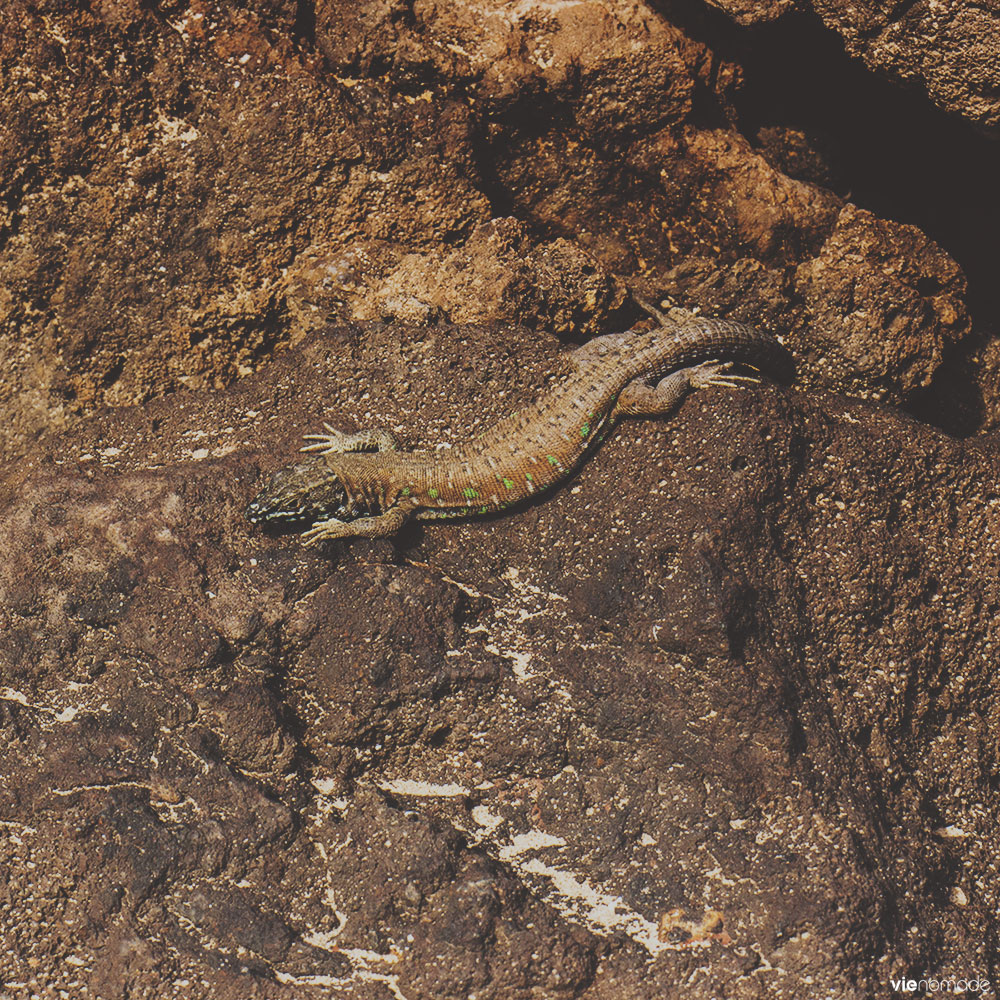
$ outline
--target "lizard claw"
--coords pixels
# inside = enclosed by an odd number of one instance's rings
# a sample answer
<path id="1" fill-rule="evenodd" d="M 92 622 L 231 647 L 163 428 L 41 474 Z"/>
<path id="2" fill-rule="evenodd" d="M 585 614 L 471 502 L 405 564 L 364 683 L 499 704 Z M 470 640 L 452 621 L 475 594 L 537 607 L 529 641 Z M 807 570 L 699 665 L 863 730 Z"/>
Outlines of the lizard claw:
<path id="1" fill-rule="evenodd" d="M 692 389 L 700 389 L 717 383 L 718 379 L 724 377 L 733 366 L 732 362 L 725 362 L 717 359 L 713 359 L 686 370 L 688 383 Z"/>
<path id="2" fill-rule="evenodd" d="M 690 370 L 688 374 L 689 383 L 694 390 L 711 386 L 730 388 L 740 388 L 747 384 L 756 384 L 761 380 L 756 376 L 732 374 L 733 362 L 724 362 L 713 360 L 704 363 Z"/>
<path id="3" fill-rule="evenodd" d="M 726 374 L 720 377 L 711 377 L 700 385 L 708 385 L 729 388 L 743 388 L 749 385 L 759 384 L 761 379 L 753 376 L 733 375 Z"/>
<path id="4" fill-rule="evenodd" d="M 307 546 L 314 546 L 326 541 L 343 537 L 351 532 L 342 530 L 347 526 L 347 522 L 334 518 L 328 518 L 315 524 L 300 537 Z"/>
<path id="5" fill-rule="evenodd" d="M 303 440 L 315 442 L 304 446 L 299 451 L 304 452 L 318 452 L 325 454 L 344 451 L 345 435 L 324 421 L 323 426 L 327 432 L 326 434 L 304 434 Z"/>

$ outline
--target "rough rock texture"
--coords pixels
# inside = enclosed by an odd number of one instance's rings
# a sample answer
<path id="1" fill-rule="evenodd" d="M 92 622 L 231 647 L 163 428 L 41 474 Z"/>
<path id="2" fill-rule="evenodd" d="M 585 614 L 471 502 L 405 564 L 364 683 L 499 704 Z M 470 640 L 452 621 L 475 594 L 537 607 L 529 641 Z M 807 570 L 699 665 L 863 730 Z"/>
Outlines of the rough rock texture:
<path id="1" fill-rule="evenodd" d="M 930 424 L 976 432 L 999 426 L 996 269 L 989 266 L 997 159 L 982 139 L 944 130 L 927 102 L 887 115 L 866 75 L 830 59 L 790 4 L 729 7 L 752 31 L 698 4 L 249 0 L 228 6 L 199 0 L 14 0 L 0 11 L 0 529 L 7 557 L 0 566 L 0 996 L 116 998 L 591 998 L 881 996 L 895 974 L 996 977 L 997 958 L 998 460 L 995 436 L 955 440 Z M 672 420 L 625 425 L 563 490 L 507 518 L 408 530 L 399 540 L 304 550 L 294 534 L 262 536 L 242 519 L 247 497 L 320 425 L 389 427 L 412 445 L 458 442 L 510 411 L 562 368 L 559 346 L 636 322 L 628 289 L 783 333 L 800 364 L 796 388 L 699 392 Z M 951 71 L 976 53 L 950 47 L 963 7 L 911 51 L 955 111 L 984 106 L 990 81 Z M 921 3 L 889 13 L 831 6 L 824 17 L 867 24 L 857 51 L 931 15 Z M 834 104 L 814 103 L 807 70 L 814 57 Z M 870 162 L 906 140 L 895 172 Z"/>
<path id="2" fill-rule="evenodd" d="M 0 33 L 0 96 L 8 125 L 0 140 L 0 243 L 3 400 L 7 413 L 0 441 L 8 454 L 23 454 L 28 440 L 100 407 L 142 401 L 178 387 L 219 386 L 253 370 L 280 348 L 333 320 L 397 317 L 406 321 L 511 319 L 577 339 L 621 324 L 622 277 L 640 282 L 696 258 L 711 260 L 717 285 L 738 268 L 767 267 L 767 309 L 740 301 L 739 315 L 779 327 L 817 356 L 838 336 L 845 284 L 853 285 L 857 315 L 890 317 L 890 337 L 878 359 L 855 342 L 830 357 L 822 383 L 899 403 L 930 384 L 944 351 L 969 332 L 962 277 L 934 244 L 888 220 L 839 224 L 845 198 L 811 180 L 790 177 L 773 130 L 758 150 L 735 127 L 742 69 L 644 5 L 583 3 L 567 5 L 340 4 L 228 6 L 43 3 L 17 1 L 1 15 L 13 29 Z M 851 258 L 851 275 L 832 274 L 830 255 Z"/>
<path id="3" fill-rule="evenodd" d="M 945 3 L 928 0 L 892 5 L 874 3 L 846 4 L 833 0 L 815 0 L 814 7 L 826 24 L 840 32 L 850 53 L 861 57 L 869 68 L 889 73 L 898 80 L 921 86 L 934 103 L 980 126 L 996 129 L 1000 126 L 1000 12 L 995 5 L 968 0 Z"/>
<path id="4" fill-rule="evenodd" d="M 850 55 L 861 58 L 869 69 L 887 74 L 895 80 L 922 89 L 936 105 L 983 128 L 996 129 L 1000 126 L 1000 13 L 995 4 L 966 0 L 907 0 L 901 3 L 851 2 L 833 0 L 710 0 L 712 5 L 724 11 L 741 26 L 764 25 L 793 12 L 814 11 L 828 28 L 837 31 Z"/>
<path id="5" fill-rule="evenodd" d="M 834 396 L 773 388 L 698 393 L 671 423 L 627 423 L 566 489 L 510 518 L 412 530 L 398 542 L 356 543 L 310 553 L 291 534 L 265 538 L 248 529 L 240 509 L 260 478 L 292 456 L 302 427 L 372 421 L 409 432 L 412 444 L 458 439 L 504 413 L 559 364 L 552 342 L 501 328 L 368 326 L 317 336 L 227 392 L 182 395 L 91 421 L 10 477 L 0 535 L 11 557 L 0 571 L 3 613 L 6 898 L 0 906 L 10 945 L 3 976 L 39 993 L 106 996 L 319 997 L 336 985 L 358 996 L 463 997 L 863 996 L 882 993 L 890 974 L 991 969 L 997 856 L 996 685 L 1000 588 L 980 570 L 1000 557 L 999 458 L 994 447 L 965 447 L 899 413 Z"/>

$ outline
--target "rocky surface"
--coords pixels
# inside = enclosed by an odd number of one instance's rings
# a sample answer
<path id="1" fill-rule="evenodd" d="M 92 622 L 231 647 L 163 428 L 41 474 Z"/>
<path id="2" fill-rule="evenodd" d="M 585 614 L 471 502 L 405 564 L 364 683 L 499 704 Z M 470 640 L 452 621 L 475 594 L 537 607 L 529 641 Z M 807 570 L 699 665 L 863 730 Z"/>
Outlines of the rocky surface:
<path id="1" fill-rule="evenodd" d="M 995 448 L 965 447 L 899 413 L 833 395 L 775 388 L 698 393 L 671 423 L 628 423 L 566 489 L 515 516 L 464 525 L 416 527 L 397 542 L 354 542 L 315 554 L 289 535 L 262 538 L 241 519 L 241 505 L 262 477 L 293 455 L 299 432 L 325 417 L 344 427 L 371 420 L 409 433 L 412 445 L 459 439 L 506 411 L 559 364 L 554 341 L 502 328 L 392 326 L 319 335 L 226 392 L 186 394 L 91 421 L 21 471 L 4 506 L 3 631 L 8 896 L 1 907 L 11 946 L 5 977 L 44 995 L 88 989 L 101 996 L 325 997 L 331 988 L 371 997 L 648 996 L 745 996 L 870 996 L 900 971 L 991 969 L 988 939 L 996 878 L 996 660 L 1000 590 L 980 569 L 996 562 L 1000 515 Z"/>
<path id="2" fill-rule="evenodd" d="M 896 5 L 844 4 L 831 0 L 816 0 L 815 8 L 826 24 L 840 33 L 850 54 L 860 56 L 871 69 L 891 74 L 897 80 L 921 87 L 933 102 L 948 111 L 961 115 L 978 126 L 995 130 L 1000 126 L 1000 12 L 992 5 L 963 0 L 945 5 L 932 0 Z"/>
<path id="3" fill-rule="evenodd" d="M 1000 13 L 994 5 L 962 0 L 945 3 L 927 0 L 890 4 L 869 2 L 851 3 L 830 0 L 711 0 L 712 5 L 722 10 L 741 26 L 765 25 L 794 14 L 809 11 L 819 16 L 825 25 L 839 34 L 848 53 L 861 59 L 868 68 L 922 91 L 939 107 L 963 117 L 982 128 L 994 130 L 1000 125 Z"/>
<path id="4" fill-rule="evenodd" d="M 116 2 L 16 1 L 0 14 L 0 399 L 4 405 L 0 585 L 0 865 L 0 993 L 10 997 L 192 998 L 857 997 L 884 995 L 897 974 L 996 977 L 998 494 L 997 301 L 983 254 L 994 200 L 987 140 L 960 133 L 965 166 L 938 190 L 923 173 L 944 130 L 928 102 L 884 127 L 919 139 L 897 183 L 866 164 L 866 149 L 821 108 L 804 117 L 766 75 L 782 38 L 808 62 L 817 36 L 793 5 L 581 3 Z M 516 407 L 563 368 L 562 347 L 638 320 L 628 289 L 784 333 L 799 362 L 797 386 L 698 392 L 673 419 L 626 424 L 569 485 L 510 517 L 408 530 L 400 539 L 305 550 L 293 534 L 262 536 L 241 515 L 248 496 L 321 424 L 389 427 L 412 446 L 459 442 Z M 871 65 L 902 78 L 901 52 L 939 104 L 988 125 L 990 79 L 960 70 L 988 47 L 957 45 L 971 8 L 951 8 L 935 37 L 920 3 L 891 14 L 827 4 L 820 12 Z M 863 123 L 867 76 L 846 88 Z M 932 425 L 981 434 L 961 442 Z"/>
<path id="5" fill-rule="evenodd" d="M 410 16 L 393 6 L 345 4 L 228 6 L 108 3 L 90 9 L 54 2 L 13 4 L 3 15 L 16 29 L 0 35 L 5 134 L 0 140 L 0 176 L 6 208 L 0 226 L 3 449 L 21 455 L 33 439 L 106 405 L 137 403 L 175 389 L 227 384 L 328 322 L 388 318 L 469 322 L 508 319 L 578 339 L 621 324 L 622 279 L 667 281 L 666 273 L 698 261 L 697 291 L 683 301 L 781 327 L 827 365 L 820 383 L 900 403 L 931 383 L 947 349 L 969 333 L 963 278 L 940 248 L 897 222 L 866 217 L 821 182 L 830 178 L 808 135 L 771 124 L 750 138 L 739 131 L 742 66 L 710 46 L 711 25 L 696 21 L 686 33 L 652 9 L 634 4 L 415 6 Z M 888 328 L 887 348 L 874 353 L 855 335 L 831 352 L 844 311 Z M 761 268 L 750 288 L 732 287 L 724 304 L 709 289 Z M 831 270 L 832 258 L 852 258 L 854 240 L 863 259 Z"/>

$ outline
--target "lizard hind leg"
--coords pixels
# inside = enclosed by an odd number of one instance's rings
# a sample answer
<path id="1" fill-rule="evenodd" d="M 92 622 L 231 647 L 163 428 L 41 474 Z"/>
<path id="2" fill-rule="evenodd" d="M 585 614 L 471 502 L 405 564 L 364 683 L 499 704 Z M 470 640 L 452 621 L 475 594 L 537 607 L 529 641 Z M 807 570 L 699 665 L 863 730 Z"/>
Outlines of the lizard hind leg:
<path id="1" fill-rule="evenodd" d="M 696 389 L 714 386 L 729 388 L 740 388 L 746 385 L 757 384 L 762 380 L 756 375 L 741 375 L 732 373 L 733 362 L 726 362 L 710 361 L 694 367 L 681 370 L 687 374 L 690 387 Z"/>
<path id="2" fill-rule="evenodd" d="M 673 411 L 691 390 L 713 386 L 737 388 L 743 384 L 757 382 L 755 377 L 730 374 L 731 362 L 710 361 L 699 365 L 678 370 L 665 377 L 654 387 L 647 386 L 641 378 L 629 383 L 621 393 L 612 413 L 612 417 L 636 415 L 664 415 Z"/>
<path id="3" fill-rule="evenodd" d="M 304 434 L 304 440 L 314 442 L 301 447 L 301 452 L 317 452 L 325 454 L 366 451 L 399 451 L 399 444 L 395 437 L 388 431 L 377 429 L 370 429 L 349 433 L 336 430 L 329 423 L 324 423 L 326 434 Z"/>

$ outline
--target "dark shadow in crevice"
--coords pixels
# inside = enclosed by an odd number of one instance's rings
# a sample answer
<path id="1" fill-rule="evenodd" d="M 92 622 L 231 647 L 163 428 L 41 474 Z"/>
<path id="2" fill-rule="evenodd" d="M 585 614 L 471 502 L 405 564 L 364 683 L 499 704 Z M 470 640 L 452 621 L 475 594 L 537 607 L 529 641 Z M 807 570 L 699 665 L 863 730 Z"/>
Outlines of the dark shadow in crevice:
<path id="1" fill-rule="evenodd" d="M 933 106 L 922 92 L 905 88 L 868 71 L 860 61 L 846 56 L 840 37 L 822 26 L 817 17 L 797 16 L 752 33 L 743 61 L 748 81 L 739 101 L 740 127 L 753 142 L 767 127 L 778 125 L 803 131 L 826 156 L 833 190 L 879 216 L 916 225 L 956 260 L 968 278 L 968 303 L 973 322 L 973 335 L 948 350 L 931 386 L 914 395 L 906 408 L 912 415 L 961 437 L 976 432 L 983 418 L 982 400 L 974 389 L 968 355 L 993 332 L 1000 332 L 1000 284 L 997 280 L 997 233 L 1000 229 L 1000 146 L 968 123 Z"/>
<path id="2" fill-rule="evenodd" d="M 311 48 L 315 46 L 316 38 L 316 17 L 314 0 L 297 0 L 295 17 L 292 31 L 292 35 L 296 42 L 304 47 Z"/>
<path id="3" fill-rule="evenodd" d="M 815 135 L 817 142 L 829 155 L 834 190 L 877 215 L 918 226 L 959 262 L 969 280 L 969 304 L 979 323 L 993 325 L 1000 314 L 1000 284 L 996 280 L 996 235 L 1000 227 L 1000 146 L 968 123 L 933 106 L 922 92 L 906 89 L 868 71 L 861 62 L 846 55 L 840 37 L 824 27 L 816 16 L 796 15 L 748 32 L 748 43 L 742 59 L 747 83 L 738 100 L 741 130 L 752 140 L 767 126 L 780 125 Z"/>
<path id="4" fill-rule="evenodd" d="M 790 14 L 772 23 L 742 29 L 719 12 L 707 10 L 695 0 L 660 3 L 663 13 L 693 38 L 704 42 L 722 57 L 742 64 L 746 81 L 736 98 L 737 127 L 754 143 L 765 128 L 787 128 L 802 131 L 825 160 L 831 189 L 877 215 L 918 226 L 958 261 L 970 281 L 970 303 L 979 323 L 995 325 L 1000 313 L 1000 282 L 994 281 L 997 267 L 996 234 L 1000 229 L 1000 144 L 966 122 L 935 107 L 920 89 L 905 87 L 868 70 L 860 60 L 846 55 L 841 38 L 811 13 Z"/>
<path id="5" fill-rule="evenodd" d="M 661 0 L 660 10 L 692 38 L 703 42 L 722 58 L 741 64 L 746 82 L 735 98 L 736 127 L 770 158 L 784 144 L 785 161 L 774 164 L 785 173 L 818 183 L 881 217 L 917 226 L 957 261 L 968 279 L 968 303 L 973 322 L 973 336 L 949 349 L 933 385 L 915 395 L 908 408 L 913 415 L 959 436 L 975 432 L 981 417 L 981 401 L 972 399 L 969 353 L 1000 330 L 1000 282 L 996 278 L 1000 257 L 996 248 L 1000 222 L 1000 144 L 962 119 L 936 108 L 919 87 L 909 87 L 872 72 L 845 52 L 842 39 L 813 13 L 791 13 L 772 23 L 743 28 L 697 0 Z M 790 151 L 788 134 L 782 129 L 803 132 L 804 151 Z M 962 407 L 954 404 L 956 395 L 964 397 Z"/>

